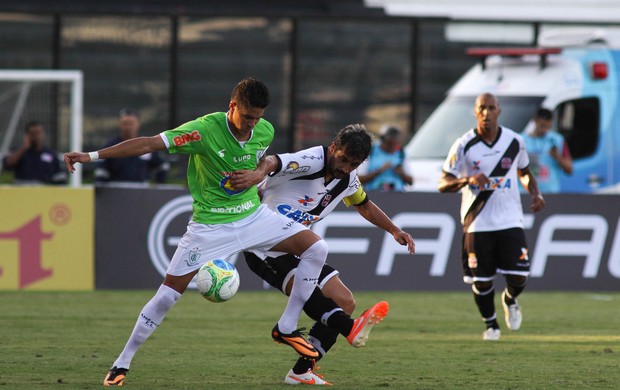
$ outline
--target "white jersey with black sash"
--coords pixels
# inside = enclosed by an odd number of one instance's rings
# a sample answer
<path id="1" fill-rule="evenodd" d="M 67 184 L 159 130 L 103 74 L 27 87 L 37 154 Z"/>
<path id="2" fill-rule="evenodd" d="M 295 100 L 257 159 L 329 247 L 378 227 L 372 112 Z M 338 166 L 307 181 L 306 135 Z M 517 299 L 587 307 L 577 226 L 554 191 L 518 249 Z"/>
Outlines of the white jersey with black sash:
<path id="1" fill-rule="evenodd" d="M 307 226 L 311 225 L 329 214 L 342 199 L 347 206 L 354 205 L 362 205 L 368 201 L 367 196 L 360 183 L 355 170 L 341 179 L 334 179 L 325 184 L 325 169 L 327 150 L 322 145 L 297 152 L 277 155 L 279 162 L 279 167 L 262 182 L 258 186 L 261 197 L 261 202 L 265 204 L 271 209 Z"/>
<path id="2" fill-rule="evenodd" d="M 486 144 L 473 128 L 459 138 L 452 146 L 446 160 L 443 165 L 442 170 L 457 177 L 466 177 L 480 173 L 486 174 L 490 181 L 490 186 L 481 189 L 477 186 L 467 185 L 462 188 L 461 221 L 465 232 L 478 232 L 502 230 L 517 227 L 523 228 L 523 213 L 518 186 L 519 182 L 517 170 L 525 168 L 530 164 L 523 139 L 519 134 L 505 127 L 500 127 L 497 138 L 493 144 Z"/>

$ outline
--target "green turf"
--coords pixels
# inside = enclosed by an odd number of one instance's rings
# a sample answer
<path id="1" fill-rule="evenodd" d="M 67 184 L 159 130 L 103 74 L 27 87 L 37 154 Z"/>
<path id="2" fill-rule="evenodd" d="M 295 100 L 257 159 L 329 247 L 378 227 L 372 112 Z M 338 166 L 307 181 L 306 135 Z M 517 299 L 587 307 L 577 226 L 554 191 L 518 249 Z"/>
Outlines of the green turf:
<path id="1" fill-rule="evenodd" d="M 320 364 L 322 373 L 340 389 L 611 389 L 620 387 L 620 293 L 525 293 L 520 299 L 525 314 L 522 330 L 512 333 L 506 330 L 502 319 L 503 332 L 500 342 L 481 341 L 483 327 L 469 293 L 377 293 L 357 293 L 358 312 L 378 300 L 387 299 L 391 306 L 389 316 L 373 332 L 366 348 L 353 349 L 342 338 Z M 190 290 L 169 314 L 161 326 L 143 346 L 134 359 L 125 386 L 134 389 L 211 389 L 215 388 L 250 389 L 288 388 L 282 382 L 285 374 L 296 359 L 292 349 L 272 342 L 269 333 L 287 302 L 276 292 L 241 292 L 231 301 L 215 305 Z M 139 311 L 154 291 L 98 291 L 86 293 L 0 292 L 0 389 L 98 389 L 105 373 L 124 345 Z M 299 325 L 309 326 L 311 322 L 304 316 Z"/>

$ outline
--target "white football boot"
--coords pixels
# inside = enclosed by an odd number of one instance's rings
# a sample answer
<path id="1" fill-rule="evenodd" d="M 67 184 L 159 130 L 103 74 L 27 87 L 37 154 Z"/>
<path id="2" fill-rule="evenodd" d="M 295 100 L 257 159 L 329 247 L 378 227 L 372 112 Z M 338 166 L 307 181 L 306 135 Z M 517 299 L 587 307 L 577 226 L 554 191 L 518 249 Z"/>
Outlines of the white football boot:
<path id="1" fill-rule="evenodd" d="M 322 375 L 315 374 L 310 368 L 306 373 L 302 374 L 295 374 L 291 368 L 286 376 L 284 381 L 286 384 L 293 385 L 303 384 L 308 385 L 322 385 L 331 386 L 332 384 L 324 380 Z"/>
<path id="2" fill-rule="evenodd" d="M 507 326 L 510 330 L 515 331 L 519 329 L 521 325 L 522 319 L 522 314 L 521 309 L 516 300 L 514 304 L 509 305 L 505 302 L 505 298 L 506 292 L 504 291 L 501 296 L 501 300 L 504 311 L 505 317 L 505 321 Z"/>
<path id="3" fill-rule="evenodd" d="M 500 339 L 501 332 L 500 329 L 488 328 L 483 332 L 483 340 L 485 340 L 496 341 Z"/>

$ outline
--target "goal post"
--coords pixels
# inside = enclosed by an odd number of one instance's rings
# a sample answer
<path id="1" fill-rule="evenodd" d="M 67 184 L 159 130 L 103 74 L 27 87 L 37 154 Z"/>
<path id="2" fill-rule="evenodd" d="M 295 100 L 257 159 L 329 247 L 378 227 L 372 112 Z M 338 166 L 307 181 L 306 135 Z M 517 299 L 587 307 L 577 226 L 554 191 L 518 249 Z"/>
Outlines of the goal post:
<path id="1" fill-rule="evenodd" d="M 58 83 L 68 83 L 70 87 L 69 112 L 69 147 L 71 151 L 82 151 L 83 131 L 83 72 L 78 70 L 0 70 L 0 82 L 14 82 L 20 85 L 17 93 L 17 98 L 5 129 L 4 138 L 0 144 L 0 155 L 3 156 L 7 153 L 14 136 L 23 110 L 29 95 L 32 85 L 45 82 Z M 77 163 L 75 172 L 70 177 L 69 182 L 71 187 L 80 187 L 82 183 L 82 165 Z"/>

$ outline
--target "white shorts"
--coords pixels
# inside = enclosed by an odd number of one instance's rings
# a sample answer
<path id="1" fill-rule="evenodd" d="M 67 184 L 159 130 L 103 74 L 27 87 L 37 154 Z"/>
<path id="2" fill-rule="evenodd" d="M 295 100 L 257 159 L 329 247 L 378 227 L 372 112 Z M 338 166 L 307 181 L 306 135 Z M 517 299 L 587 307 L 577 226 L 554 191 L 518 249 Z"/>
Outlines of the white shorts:
<path id="1" fill-rule="evenodd" d="M 251 251 L 264 259 L 267 251 L 280 242 L 308 228 L 283 215 L 274 212 L 262 204 L 254 213 L 243 219 L 234 222 L 222 224 L 202 224 L 192 221 L 188 224 L 186 232 L 183 236 L 171 260 L 167 273 L 174 276 L 182 276 L 197 270 L 209 260 L 218 259 L 224 259 L 243 251 Z"/>

